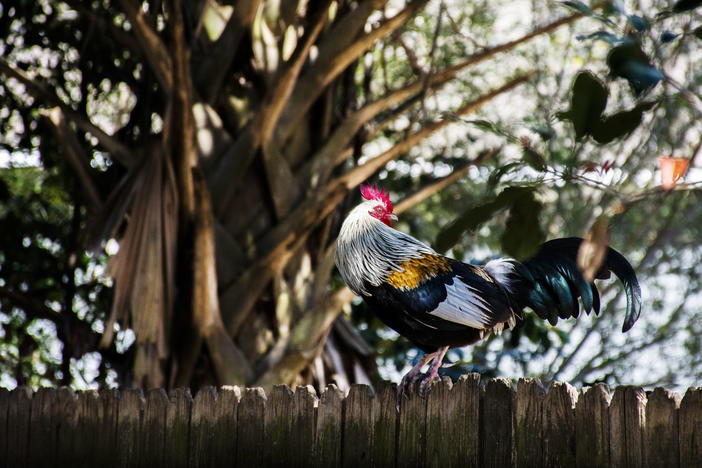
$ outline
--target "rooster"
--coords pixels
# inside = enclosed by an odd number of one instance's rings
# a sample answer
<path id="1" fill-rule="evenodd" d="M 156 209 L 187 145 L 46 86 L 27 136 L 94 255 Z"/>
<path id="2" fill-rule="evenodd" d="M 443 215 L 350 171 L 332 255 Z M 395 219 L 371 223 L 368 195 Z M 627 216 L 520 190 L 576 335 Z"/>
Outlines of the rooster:
<path id="1" fill-rule="evenodd" d="M 578 317 L 580 310 L 579 297 L 586 314 L 593 310 L 599 315 L 599 294 L 595 285 L 586 281 L 576 264 L 576 257 L 582 238 L 555 239 L 542 244 L 533 257 L 521 263 L 513 259 L 497 259 L 480 266 L 465 263 L 443 256 L 416 239 L 392 228 L 392 221 L 398 220 L 388 194 L 374 186 L 361 185 L 361 193 L 364 200 L 351 211 L 343 223 L 337 241 L 335 262 L 343 280 L 352 291 L 363 298 L 385 324 L 407 338 L 425 353 L 398 385 L 398 398 L 421 379 L 419 390 L 421 395 L 428 383 L 438 378 L 438 371 L 448 349 L 473 344 L 491 333 L 514 327 L 526 306 L 554 326 L 559 318 Z M 641 291 L 636 275 L 628 261 L 617 251 L 608 247 L 606 257 L 596 278 L 608 278 L 612 271 L 623 283 L 627 299 L 627 308 L 622 331 L 627 332 L 639 317 L 641 306 Z M 421 374 L 422 368 L 433 359 L 427 374 Z"/>

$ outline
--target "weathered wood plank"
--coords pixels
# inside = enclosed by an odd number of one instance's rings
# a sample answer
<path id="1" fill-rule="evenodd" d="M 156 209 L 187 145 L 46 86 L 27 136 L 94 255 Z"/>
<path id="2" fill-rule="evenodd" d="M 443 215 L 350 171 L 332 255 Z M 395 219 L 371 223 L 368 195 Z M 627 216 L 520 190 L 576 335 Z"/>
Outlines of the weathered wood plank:
<path id="1" fill-rule="evenodd" d="M 280 466 L 290 460 L 293 454 L 293 449 L 291 437 L 292 429 L 291 425 L 292 419 L 292 410 L 294 395 L 291 389 L 286 385 L 275 385 L 269 395 L 266 403 L 265 420 L 265 430 L 266 436 L 264 460 L 265 466 Z"/>
<path id="2" fill-rule="evenodd" d="M 230 466 L 236 457 L 237 437 L 237 418 L 238 406 L 241 400 L 242 390 L 236 386 L 224 386 L 218 390 L 214 414 L 215 422 L 210 431 L 213 457 L 212 458 L 212 467 Z"/>
<path id="3" fill-rule="evenodd" d="M 458 445 L 461 443 L 462 421 L 457 420 L 454 407 L 457 402 L 451 393 L 453 385 L 451 377 L 444 377 L 439 381 L 433 383 L 428 390 L 426 398 L 426 466 L 432 467 L 445 466 L 455 466 L 459 464 L 460 454 Z"/>
<path id="4" fill-rule="evenodd" d="M 57 422 L 54 416 L 54 410 L 57 406 L 57 394 L 56 389 L 50 388 L 40 388 L 35 393 L 31 402 L 31 419 L 30 426 L 31 430 L 29 444 L 27 466 L 50 466 L 54 464 L 56 460 L 56 426 Z M 0 416 L 0 424 L 4 425 L 4 419 Z M 0 439 L 3 438 L 2 431 L 0 431 Z M 0 412 L 3 406 L 0 402 Z M 0 460 L 5 459 L 0 454 Z M 0 445 L 6 441 L 1 441 Z"/>
<path id="5" fill-rule="evenodd" d="M 424 466 L 426 455 L 426 428 L 427 400 L 426 396 L 420 396 L 417 389 L 412 389 L 400 400 L 399 426 L 397 454 L 397 462 L 398 466 L 409 467 L 420 467 Z"/>
<path id="6" fill-rule="evenodd" d="M 197 393 L 194 399 L 191 409 L 190 436 L 189 459 L 188 466 L 195 467 L 209 467 L 213 466 L 212 438 L 216 436 L 212 431 L 215 421 L 215 409 L 217 397 L 216 389 L 212 386 L 204 386 Z"/>
<path id="7" fill-rule="evenodd" d="M 165 431 L 166 435 L 164 459 L 164 465 L 175 467 L 183 467 L 188 466 L 189 453 L 190 427 L 190 419 L 193 400 L 189 389 L 185 388 L 173 389 L 169 394 L 169 403 L 166 413 L 166 427 Z"/>
<path id="8" fill-rule="evenodd" d="M 122 392 L 119 404 L 117 429 L 118 437 L 117 441 L 118 449 L 118 457 L 117 466 L 128 467 L 138 466 L 140 458 L 141 446 L 141 426 L 146 402 L 143 393 L 141 389 L 127 389 Z"/>
<path id="9" fill-rule="evenodd" d="M 641 387 L 623 386 L 616 389 L 610 405 L 610 466 L 623 468 L 644 466 L 643 431 L 645 424 L 645 415 L 646 395 Z"/>
<path id="10" fill-rule="evenodd" d="M 169 399 L 164 389 L 151 389 L 146 392 L 143 419 L 140 431 L 141 435 L 141 449 L 139 455 L 141 466 L 147 466 L 151 468 L 158 468 L 165 467 L 165 442 L 167 416 L 167 412 L 169 404 Z"/>
<path id="11" fill-rule="evenodd" d="M 547 393 L 539 379 L 519 379 L 515 400 L 513 428 L 514 449 L 514 457 L 516 467 L 537 467 L 542 466 L 544 449 L 543 430 L 543 404 Z"/>
<path id="12" fill-rule="evenodd" d="M 363 466 L 369 463 L 372 444 L 371 418 L 374 398 L 371 388 L 367 385 L 353 384 L 344 402 L 344 407 L 342 451 L 342 466 L 352 468 Z"/>
<path id="13" fill-rule="evenodd" d="M 502 378 L 488 380 L 481 398 L 481 452 L 482 466 L 486 468 L 512 466 L 513 443 L 512 434 L 513 409 L 515 394 L 510 380 Z"/>
<path id="14" fill-rule="evenodd" d="M 8 448 L 8 442 L 9 438 L 8 431 L 8 421 L 9 415 L 8 415 L 10 395 L 10 391 L 5 388 L 0 388 L 0 460 L 7 460 L 8 456 L 7 452 Z"/>
<path id="15" fill-rule="evenodd" d="M 100 427 L 99 394 L 93 390 L 77 392 L 77 423 L 74 434 L 76 466 L 89 468 L 95 466 L 97 438 L 101 428 Z"/>
<path id="16" fill-rule="evenodd" d="M 9 400 L 7 422 L 8 452 L 6 468 L 19 467 L 23 467 L 27 465 L 28 445 L 30 430 L 30 418 L 31 402 L 33 394 L 31 388 L 23 385 L 12 390 Z"/>
<path id="17" fill-rule="evenodd" d="M 95 466 L 103 466 L 101 467 L 113 466 L 118 458 L 117 449 L 117 436 L 118 414 L 120 398 L 120 394 L 118 390 L 114 389 L 104 389 L 99 392 L 99 414 L 100 422 L 96 439 L 95 460 Z"/>
<path id="18" fill-rule="evenodd" d="M 78 422 L 78 398 L 71 388 L 65 387 L 60 387 L 57 394 L 58 404 L 55 410 L 55 414 L 57 438 L 56 466 L 73 466 L 79 463 L 76 452 L 76 441 L 75 435 Z"/>
<path id="19" fill-rule="evenodd" d="M 575 407 L 578 396 L 576 389 L 567 383 L 555 382 L 550 386 L 543 404 L 543 417 L 544 457 L 542 466 L 549 467 L 570 467 L 575 466 L 576 447 L 575 436 Z"/>
<path id="20" fill-rule="evenodd" d="M 310 466 L 314 452 L 315 428 L 315 410 L 318 403 L 316 393 L 313 387 L 309 386 L 298 386 L 295 391 L 293 402 L 291 424 L 291 432 L 292 450 L 291 457 L 286 466 L 305 468 Z"/>
<path id="21" fill-rule="evenodd" d="M 371 420 L 372 420 L 372 441 L 370 466 L 374 467 L 387 466 L 389 459 L 394 461 L 396 454 L 396 448 L 398 417 L 398 413 L 396 407 L 396 386 L 387 382 L 381 382 L 374 396 Z"/>
<path id="22" fill-rule="evenodd" d="M 599 383 L 591 387 L 587 387 L 583 389 L 576 405 L 575 416 L 576 446 L 576 466 L 581 467 L 590 467 L 605 468 L 609 466 L 610 451 L 609 438 L 610 434 L 609 423 L 609 406 L 611 399 L 610 391 L 607 385 Z"/>
<path id="23" fill-rule="evenodd" d="M 322 394 L 319 401 L 317 412 L 317 419 L 315 439 L 314 461 L 313 465 L 317 467 L 340 466 L 341 462 L 342 433 L 340 429 L 343 424 L 342 414 L 343 400 L 344 402 L 343 392 L 333 384 L 328 386 Z"/>
<path id="24" fill-rule="evenodd" d="M 680 466 L 683 468 L 699 467 L 702 459 L 702 387 L 688 389 L 680 404 L 679 416 L 680 458 Z"/>
<path id="25" fill-rule="evenodd" d="M 646 405 L 646 421 L 644 443 L 646 454 L 646 463 L 648 467 L 656 468 L 679 467 L 679 453 L 678 408 L 680 404 L 680 398 L 678 394 L 661 388 L 656 388 L 648 397 Z"/>
<path id="26" fill-rule="evenodd" d="M 479 378 L 477 374 L 473 374 L 470 378 L 466 377 L 461 378 L 454 384 L 447 376 L 430 388 L 427 397 L 426 450 L 426 465 L 434 467 L 453 466 L 457 467 L 478 466 L 479 423 L 478 419 L 479 409 Z"/>
<path id="27" fill-rule="evenodd" d="M 463 419 L 466 431 L 462 446 L 464 454 L 464 466 L 469 467 L 476 468 L 480 466 L 480 400 L 481 396 L 480 381 L 480 375 L 477 373 L 470 374 L 461 376 L 454 384 L 452 394 L 459 395 L 462 401 L 461 410 L 461 418 Z"/>
<path id="28" fill-rule="evenodd" d="M 265 432 L 265 417 L 267 400 L 264 390 L 259 387 L 246 389 L 238 406 L 237 419 L 237 449 L 236 466 L 249 467 L 262 466 L 263 460 L 263 452 L 261 449 L 266 441 Z"/>

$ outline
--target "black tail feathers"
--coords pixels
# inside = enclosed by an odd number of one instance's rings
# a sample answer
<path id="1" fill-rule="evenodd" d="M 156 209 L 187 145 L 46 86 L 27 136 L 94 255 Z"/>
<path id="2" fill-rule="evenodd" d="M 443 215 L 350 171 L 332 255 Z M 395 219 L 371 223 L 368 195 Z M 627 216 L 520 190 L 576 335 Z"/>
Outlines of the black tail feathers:
<path id="1" fill-rule="evenodd" d="M 558 318 L 578 317 L 580 310 L 578 298 L 582 300 L 583 308 L 588 315 L 592 309 L 599 315 L 600 301 L 599 293 L 595 285 L 587 282 L 577 266 L 576 259 L 582 238 L 561 238 L 543 243 L 535 256 L 516 266 L 516 272 L 520 278 L 516 285 L 515 291 L 520 308 L 527 306 L 555 326 Z M 615 274 L 623 284 L 627 299 L 627 308 L 622 331 L 627 332 L 639 317 L 642 304 L 640 287 L 635 273 L 629 262 L 617 251 L 608 247 L 607 256 L 596 278 L 608 278 L 610 272 Z"/>

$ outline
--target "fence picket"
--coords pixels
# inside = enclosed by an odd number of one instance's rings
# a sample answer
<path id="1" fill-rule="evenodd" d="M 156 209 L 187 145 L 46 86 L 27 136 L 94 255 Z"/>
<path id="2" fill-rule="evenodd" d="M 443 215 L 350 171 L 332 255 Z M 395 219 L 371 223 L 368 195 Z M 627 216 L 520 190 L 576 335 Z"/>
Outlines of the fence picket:
<path id="1" fill-rule="evenodd" d="M 318 467 L 337 466 L 341 465 L 342 432 L 340 429 L 343 423 L 342 416 L 342 408 L 344 399 L 343 394 L 335 385 L 329 385 L 321 395 L 317 411 L 317 420 L 315 438 L 314 461 L 313 465 Z"/>
<path id="2" fill-rule="evenodd" d="M 543 401 L 547 393 L 539 379 L 520 379 L 517 386 L 514 413 L 514 448 L 515 452 L 514 456 L 515 466 L 525 468 L 542 466 L 544 450 L 543 441 Z"/>
<path id="3" fill-rule="evenodd" d="M 141 450 L 139 454 L 140 464 L 152 468 L 159 468 L 164 467 L 165 433 L 164 429 L 166 425 L 169 400 L 165 390 L 161 389 L 152 389 L 147 391 L 145 398 L 145 402 L 142 425 L 140 431 L 140 438 L 143 442 L 141 445 Z"/>
<path id="4" fill-rule="evenodd" d="M 346 466 L 351 468 L 388 466 L 455 467 L 531 466 L 624 467 L 697 467 L 702 457 L 702 388 L 690 388 L 682 399 L 675 393 L 659 388 L 647 394 L 640 387 L 620 386 L 612 393 L 604 383 L 577 391 L 568 383 L 554 383 L 546 391 L 537 379 L 521 379 L 516 387 L 507 379 L 489 379 L 481 386 L 479 374 L 470 374 L 452 382 L 448 377 L 430 386 L 425 397 L 412 392 L 401 399 L 398 413 L 395 384 L 380 383 L 375 394 L 368 385 L 353 385 L 346 396 L 332 384 L 318 398 L 314 388 L 278 386 L 267 394 L 262 388 L 203 387 L 193 400 L 189 389 L 150 390 L 145 394 L 138 389 L 73 392 L 70 388 L 32 390 L 25 386 L 9 391 L 0 388 L 0 466 L 98 466 L 102 468 L 125 466 L 170 467 L 203 466 Z"/>
<path id="5" fill-rule="evenodd" d="M 193 400 L 189 389 L 185 388 L 179 388 L 172 390 L 169 394 L 169 402 L 166 413 L 165 442 L 164 465 L 176 468 L 188 465 L 189 451 L 190 427 L 190 419 Z"/>
<path id="6" fill-rule="evenodd" d="M 353 384 L 344 402 L 343 419 L 342 462 L 342 466 L 352 468 L 367 465 L 370 459 L 372 434 L 371 427 L 371 419 L 373 403 L 373 392 L 367 385 Z"/>
<path id="7" fill-rule="evenodd" d="M 512 427 L 514 398 L 516 394 L 510 381 L 502 378 L 488 380 L 481 398 L 481 452 L 482 466 L 486 468 L 512 466 L 512 448 L 513 444 L 512 435 Z"/>
<path id="8" fill-rule="evenodd" d="M 11 393 L 9 400 L 7 420 L 8 454 L 6 467 L 26 467 L 28 451 L 28 443 L 30 432 L 30 412 L 31 408 L 32 392 L 30 388 L 25 386 L 15 388 Z"/>
<path id="9" fill-rule="evenodd" d="M 237 435 L 237 415 L 242 393 L 241 388 L 236 386 L 224 386 L 218 391 L 213 414 L 214 418 L 214 422 L 207 430 L 209 435 L 212 439 L 212 466 L 216 467 L 232 465 L 232 461 L 236 459 Z"/>
<path id="10" fill-rule="evenodd" d="M 699 467 L 702 456 L 702 387 L 688 389 L 680 404 L 679 416 L 680 458 L 680 464 L 681 468 L 691 467 Z"/>
<path id="11" fill-rule="evenodd" d="M 555 382 L 549 388 L 543 404 L 543 429 L 544 443 L 543 466 L 548 467 L 571 467 L 575 465 L 576 446 L 575 435 L 575 408 L 578 395 L 574 387 L 567 383 Z"/>
<path id="12" fill-rule="evenodd" d="M 139 466 L 139 456 L 141 448 L 141 425 L 146 402 L 142 390 L 138 389 L 127 389 L 122 392 L 118 409 L 118 447 L 119 461 L 118 466 L 126 467 Z"/>
<path id="13" fill-rule="evenodd" d="M 653 468 L 662 468 L 679 466 L 679 457 L 678 442 L 679 438 L 678 421 L 678 408 L 680 404 L 680 398 L 678 394 L 661 388 L 656 388 L 648 397 L 646 405 L 646 421 L 644 443 L 646 451 L 646 466 Z"/>
<path id="14" fill-rule="evenodd" d="M 576 446 L 576 466 L 583 467 L 605 468 L 610 465 L 610 433 L 609 406 L 611 399 L 610 391 L 607 385 L 599 383 L 591 387 L 587 387 L 583 389 L 576 405 L 575 416 Z"/>
<path id="15" fill-rule="evenodd" d="M 78 423 L 78 399 L 76 394 L 68 387 L 59 387 L 57 395 L 57 406 L 54 410 L 54 417 L 57 434 L 57 438 L 56 445 L 57 449 L 56 458 L 56 466 L 73 466 L 80 463 L 76 451 L 76 430 Z"/>
<path id="16" fill-rule="evenodd" d="M 238 407 L 237 416 L 237 453 L 235 466 L 250 467 L 262 466 L 265 443 L 265 415 L 267 399 L 265 393 L 261 387 L 248 388 L 243 392 L 241 401 Z"/>
<path id="17" fill-rule="evenodd" d="M 30 435 L 28 453 L 27 466 L 48 466 L 53 465 L 56 459 L 56 433 L 54 413 L 54 409 L 57 405 L 57 394 L 56 389 L 50 388 L 40 388 L 34 394 L 31 403 L 31 410 Z M 3 405 L 0 402 L 0 411 Z M 0 440 L 3 436 L 0 433 Z"/>

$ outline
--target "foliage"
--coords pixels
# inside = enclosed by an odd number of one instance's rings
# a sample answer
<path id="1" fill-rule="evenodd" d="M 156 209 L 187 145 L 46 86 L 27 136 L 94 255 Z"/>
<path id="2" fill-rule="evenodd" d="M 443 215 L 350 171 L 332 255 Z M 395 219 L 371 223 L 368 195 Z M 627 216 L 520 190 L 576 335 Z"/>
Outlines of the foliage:
<path id="1" fill-rule="evenodd" d="M 453 375 L 472 369 L 493 375 L 676 385 L 700 376 L 698 319 L 700 210 L 698 186 L 680 183 L 669 193 L 657 189 L 654 155 L 676 153 L 692 159 L 699 151 L 699 103 L 693 98 L 702 78 L 696 66 L 700 24 L 696 1 L 650 6 L 648 12 L 626 12 L 617 1 L 603 8 L 564 1 L 563 22 L 553 21 L 553 5 L 528 2 L 357 1 L 307 2 L 307 9 L 293 9 L 288 2 L 112 2 L 41 1 L 1 7 L 0 143 L 11 156 L 39 154 L 40 166 L 2 168 L 0 213 L 13 230 L 0 229 L 0 297 L 4 375 L 18 383 L 93 385 L 194 385 L 213 383 L 345 385 L 377 378 L 375 356 L 383 376 L 392 377 L 416 351 L 389 332 L 342 285 L 332 266 L 334 238 L 344 214 L 357 198 L 355 187 L 367 178 L 377 181 L 404 205 L 399 227 L 464 261 L 482 262 L 500 251 L 523 259 L 545 238 L 584 234 L 598 217 L 609 218 L 609 241 L 635 262 L 649 300 L 641 322 L 625 338 L 619 337 L 616 287 L 605 293 L 602 317 L 549 325 L 529 314 L 516 330 L 448 355 L 460 364 L 445 370 Z M 642 356 L 673 344 L 679 358 L 648 372 L 631 373 Z M 109 239 L 120 241 L 117 257 L 104 250 Z M 530 14 L 506 16 L 510 7 Z M 346 321 L 351 320 L 365 339 L 361 340 Z M 674 295 L 666 277 L 677 281 Z"/>

